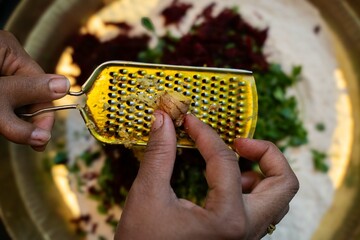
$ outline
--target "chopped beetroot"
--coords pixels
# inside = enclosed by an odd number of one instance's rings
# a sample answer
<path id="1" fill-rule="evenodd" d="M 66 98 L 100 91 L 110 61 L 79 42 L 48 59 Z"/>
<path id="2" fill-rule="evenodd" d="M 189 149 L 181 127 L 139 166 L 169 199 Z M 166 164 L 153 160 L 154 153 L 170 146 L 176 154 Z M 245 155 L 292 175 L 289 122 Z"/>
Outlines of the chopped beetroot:
<path id="1" fill-rule="evenodd" d="M 81 69 L 81 73 L 77 80 L 78 84 L 81 85 L 85 82 L 97 66 L 106 61 L 115 60 L 120 60 L 129 61 L 137 59 L 138 53 L 145 50 L 148 48 L 148 44 L 150 37 L 146 35 L 142 35 L 134 37 L 131 37 L 125 34 L 121 34 L 116 37 L 115 38 L 105 42 L 102 42 L 96 38 L 98 37 L 88 34 L 83 35 L 78 35 L 74 37 L 70 44 L 70 46 L 74 49 L 73 60 Z"/>
<path id="2" fill-rule="evenodd" d="M 174 0 L 171 5 L 164 9 L 161 13 L 162 15 L 165 19 L 165 26 L 167 26 L 173 24 L 179 24 L 181 20 L 185 15 L 188 10 L 192 7 L 192 4 L 181 3 L 177 0 Z"/>
<path id="3" fill-rule="evenodd" d="M 203 66 L 216 67 L 229 67 L 243 69 L 265 71 L 269 65 L 262 51 L 267 35 L 267 29 L 262 30 L 258 30 L 252 27 L 242 19 L 240 15 L 231 9 L 225 9 L 216 16 L 212 16 L 212 12 L 214 5 L 209 5 L 197 18 L 205 20 L 199 24 L 194 25 L 192 30 L 179 39 L 174 39 L 166 36 L 163 38 L 167 46 L 173 46 L 170 48 L 165 48 L 162 60 L 163 63 L 181 65 Z"/>

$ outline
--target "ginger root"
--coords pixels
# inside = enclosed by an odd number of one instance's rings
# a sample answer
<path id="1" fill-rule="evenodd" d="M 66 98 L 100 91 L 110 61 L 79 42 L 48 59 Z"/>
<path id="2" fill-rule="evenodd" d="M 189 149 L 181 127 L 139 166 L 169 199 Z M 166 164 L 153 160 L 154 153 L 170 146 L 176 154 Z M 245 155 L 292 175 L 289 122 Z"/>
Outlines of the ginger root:
<path id="1" fill-rule="evenodd" d="M 154 108 L 161 110 L 165 112 L 170 116 L 174 123 L 176 127 L 178 127 L 182 125 L 185 117 L 185 115 L 188 111 L 190 106 L 191 100 L 182 94 L 177 92 L 169 91 L 165 91 L 165 92 L 158 96 L 158 97 L 155 102 L 156 107 Z"/>

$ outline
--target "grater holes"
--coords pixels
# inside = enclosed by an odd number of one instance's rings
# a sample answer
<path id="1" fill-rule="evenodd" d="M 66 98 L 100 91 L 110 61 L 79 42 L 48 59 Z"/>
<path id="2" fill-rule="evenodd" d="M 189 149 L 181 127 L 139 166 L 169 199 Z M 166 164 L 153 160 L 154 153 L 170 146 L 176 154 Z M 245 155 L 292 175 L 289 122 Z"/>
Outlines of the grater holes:
<path id="1" fill-rule="evenodd" d="M 185 77 L 184 80 L 186 82 L 191 82 L 191 78 L 187 77 Z"/>
<path id="2" fill-rule="evenodd" d="M 202 83 L 206 84 L 210 83 L 210 80 L 208 78 L 204 78 L 202 81 Z"/>
<path id="3" fill-rule="evenodd" d="M 185 84 L 182 86 L 186 89 L 190 89 L 191 87 L 191 85 L 189 84 Z"/>
<path id="4" fill-rule="evenodd" d="M 127 75 L 131 78 L 136 78 L 137 76 L 137 74 L 135 73 L 131 73 Z"/>
<path id="5" fill-rule="evenodd" d="M 193 78 L 197 80 L 201 79 L 201 76 L 199 74 L 195 74 L 194 76 L 193 74 Z"/>
<path id="6" fill-rule="evenodd" d="M 213 102 L 218 101 L 218 98 L 215 96 L 211 96 L 210 99 L 210 101 L 215 101 Z"/>
<path id="7" fill-rule="evenodd" d="M 212 89 L 210 93 L 214 95 L 217 95 L 218 93 L 218 91 L 214 89 L 213 90 Z"/>
<path id="8" fill-rule="evenodd" d="M 116 98 L 117 96 L 117 94 L 113 93 L 108 93 L 108 96 L 111 98 Z"/>
<path id="9" fill-rule="evenodd" d="M 203 99 L 202 102 L 204 104 L 209 104 L 209 101 L 205 99 Z"/>
<path id="10" fill-rule="evenodd" d="M 241 114 L 243 114 L 245 112 L 244 108 L 240 108 L 236 110 L 236 113 Z"/>
<path id="11" fill-rule="evenodd" d="M 139 70 L 137 73 L 140 75 L 144 76 L 145 74 L 146 76 L 146 71 L 144 70 Z"/>
<path id="12" fill-rule="evenodd" d="M 134 87 L 129 87 L 128 86 L 127 91 L 131 92 L 135 92 L 136 91 Z"/>
<path id="13" fill-rule="evenodd" d="M 191 106 L 195 107 L 199 107 L 199 103 L 197 102 L 193 102 L 192 101 Z"/>
<path id="14" fill-rule="evenodd" d="M 206 92 L 204 92 L 200 95 L 203 97 L 209 97 L 209 94 Z M 213 96 L 212 98 L 214 98 Z"/>
<path id="15" fill-rule="evenodd" d="M 167 83 L 164 85 L 168 88 L 172 88 L 173 86 L 173 84 L 171 83 Z"/>
<path id="16" fill-rule="evenodd" d="M 108 119 L 116 119 L 116 118 L 115 114 L 108 114 L 106 115 Z"/>
<path id="17" fill-rule="evenodd" d="M 227 88 L 225 87 L 220 87 L 219 91 L 220 90 L 222 92 L 227 92 Z"/>
<path id="18" fill-rule="evenodd" d="M 110 107 L 106 109 L 108 110 L 106 111 L 113 112 L 111 113 L 116 112 L 116 108 L 112 107 Z"/>
<path id="19" fill-rule="evenodd" d="M 212 75 L 211 80 L 215 81 L 219 80 L 219 77 L 217 76 L 213 76 Z"/>
<path id="20" fill-rule="evenodd" d="M 191 94 L 189 91 L 185 91 L 184 93 L 183 91 L 183 95 L 188 96 L 192 95 Z"/>
<path id="21" fill-rule="evenodd" d="M 166 80 L 171 81 L 175 78 L 174 77 L 170 75 L 169 75 L 165 77 Z"/>
<path id="22" fill-rule="evenodd" d="M 111 80 L 110 78 L 110 83 L 113 84 L 117 84 L 118 82 L 116 78 L 112 78 Z"/>
<path id="23" fill-rule="evenodd" d="M 142 119 L 138 119 L 140 118 L 136 119 L 133 121 L 137 124 L 143 124 L 144 122 L 144 120 Z"/>
<path id="24" fill-rule="evenodd" d="M 236 122 L 235 125 L 237 128 L 243 128 L 244 126 L 245 125 L 241 122 Z"/>
<path id="25" fill-rule="evenodd" d="M 228 80 L 231 82 L 236 82 L 237 80 L 237 78 L 236 77 L 232 77 Z"/>
<path id="26" fill-rule="evenodd" d="M 118 116 L 125 116 L 125 112 L 123 110 L 119 110 L 117 113 Z"/>
<path id="27" fill-rule="evenodd" d="M 109 90 L 112 91 L 117 91 L 117 87 L 115 86 L 109 86 Z"/>
<path id="28" fill-rule="evenodd" d="M 141 118 L 145 115 L 144 114 L 143 112 L 138 112 L 134 115 L 136 115 L 136 117 Z"/>
<path id="29" fill-rule="evenodd" d="M 212 83 L 211 86 L 213 88 L 218 88 L 218 84 L 216 83 Z"/>
<path id="30" fill-rule="evenodd" d="M 245 102 L 244 101 L 240 101 L 239 103 L 238 101 L 238 106 L 241 107 L 245 107 Z"/>
<path id="31" fill-rule="evenodd" d="M 127 86 L 127 84 L 125 83 L 120 83 L 117 85 L 121 88 L 126 88 Z"/>
<path id="32" fill-rule="evenodd" d="M 128 93 L 124 90 L 120 90 L 119 89 L 118 94 L 122 95 L 126 95 Z M 121 98 L 122 97 L 120 97 L 116 99 L 118 99 L 120 102 Z"/>
<path id="33" fill-rule="evenodd" d="M 183 74 L 181 73 L 176 73 L 175 76 L 177 78 L 183 78 Z"/>
<path id="34" fill-rule="evenodd" d="M 183 91 L 182 90 L 181 87 L 176 87 L 175 86 L 174 91 L 179 92 Z"/>
<path id="35" fill-rule="evenodd" d="M 209 88 L 206 86 L 202 86 L 201 89 L 205 91 Z"/>
<path id="36" fill-rule="evenodd" d="M 224 99 L 226 98 L 226 95 L 225 94 L 221 94 L 220 93 L 219 98 Z M 230 99 L 229 98 L 229 100 L 230 100 Z"/>
<path id="37" fill-rule="evenodd" d="M 121 69 L 118 71 L 122 74 L 127 74 L 128 72 L 129 71 L 125 69 Z"/>
<path id="38" fill-rule="evenodd" d="M 121 124 L 125 122 L 125 119 L 123 118 L 116 118 L 116 122 L 120 123 Z"/>
<path id="39" fill-rule="evenodd" d="M 130 100 L 127 100 L 126 103 L 128 106 L 134 106 L 135 104 L 135 102 Z"/>
<path id="40" fill-rule="evenodd" d="M 193 95 L 192 98 L 192 99 L 196 101 L 200 99 L 201 98 L 197 95 Z"/>
<path id="41" fill-rule="evenodd" d="M 156 75 L 159 77 L 164 77 L 165 76 L 164 72 L 156 72 Z"/>
<path id="42" fill-rule="evenodd" d="M 133 115 L 127 115 L 125 118 L 130 121 L 135 120 L 135 116 Z"/>
<path id="43" fill-rule="evenodd" d="M 151 109 L 145 109 L 144 113 L 145 111 L 145 114 L 153 114 L 153 110 Z"/>
<path id="44" fill-rule="evenodd" d="M 117 105 L 118 109 L 124 109 L 127 107 L 122 103 L 120 103 Z M 120 98 L 119 101 L 121 100 Z"/>
<path id="45" fill-rule="evenodd" d="M 109 74 L 111 77 L 117 77 L 118 75 L 118 73 L 116 72 L 111 71 Z"/>
<path id="46" fill-rule="evenodd" d="M 165 89 L 164 86 L 159 85 L 158 87 L 157 85 L 157 90 L 159 91 L 163 91 Z"/>
<path id="47" fill-rule="evenodd" d="M 138 105 L 137 104 L 136 109 L 142 111 L 140 110 L 144 110 L 144 105 Z"/>
<path id="48" fill-rule="evenodd" d="M 194 93 L 200 93 L 200 89 L 196 88 L 195 88 L 191 91 Z"/>
<path id="49" fill-rule="evenodd" d="M 197 81 L 196 80 L 193 84 L 193 86 L 197 87 L 201 85 L 201 82 Z"/>
<path id="50" fill-rule="evenodd" d="M 227 109 L 230 110 L 235 110 L 236 108 L 233 104 L 229 104 L 231 105 L 228 105 Z"/>

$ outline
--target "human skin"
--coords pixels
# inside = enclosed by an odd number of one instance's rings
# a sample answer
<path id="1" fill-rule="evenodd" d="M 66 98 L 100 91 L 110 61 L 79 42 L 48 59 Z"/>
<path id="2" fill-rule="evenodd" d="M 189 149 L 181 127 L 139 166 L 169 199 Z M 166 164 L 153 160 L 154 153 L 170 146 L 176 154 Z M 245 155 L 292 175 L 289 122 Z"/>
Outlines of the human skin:
<path id="1" fill-rule="evenodd" d="M 178 198 L 171 187 L 170 182 L 176 154 L 176 138 L 175 131 L 172 121 L 166 113 L 160 111 L 156 111 L 149 142 L 137 176 L 131 188 L 116 232 L 115 239 L 259 239 L 266 234 L 267 227 L 271 224 L 276 226 L 289 210 L 289 203 L 299 189 L 299 183 L 287 160 L 274 144 L 266 141 L 247 139 L 235 139 L 234 148 L 237 154 L 258 163 L 263 175 L 253 172 L 248 172 L 242 175 L 238 163 L 238 156 L 223 142 L 215 131 L 192 115 L 187 115 L 183 127 L 195 142 L 198 149 L 206 162 L 206 171 L 205 175 L 209 189 L 204 206 L 199 206 L 185 199 Z"/>
<path id="2" fill-rule="evenodd" d="M 19 118 L 16 113 L 23 112 L 32 112 L 39 109 L 50 106 L 52 101 L 65 96 L 70 86 L 69 81 L 63 76 L 52 74 L 45 74 L 41 67 L 30 57 L 12 34 L 6 31 L 0 30 L 0 134 L 9 140 L 16 143 L 29 145 L 38 151 L 43 151 L 51 137 L 51 132 L 54 122 L 54 113 L 45 113 L 26 120 Z"/>

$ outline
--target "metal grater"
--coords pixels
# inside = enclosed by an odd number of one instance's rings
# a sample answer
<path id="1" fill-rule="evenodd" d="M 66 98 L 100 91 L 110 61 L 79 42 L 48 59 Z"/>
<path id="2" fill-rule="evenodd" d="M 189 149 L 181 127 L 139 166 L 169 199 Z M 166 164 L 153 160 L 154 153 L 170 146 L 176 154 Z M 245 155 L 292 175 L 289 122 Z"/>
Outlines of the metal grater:
<path id="1" fill-rule="evenodd" d="M 171 91 L 178 92 L 191 99 L 190 112 L 204 122 L 213 127 L 227 144 L 231 145 L 236 137 L 252 137 L 255 128 L 257 117 L 257 96 L 254 77 L 250 71 L 202 67 L 192 67 L 169 65 L 150 64 L 131 62 L 113 61 L 104 63 L 98 66 L 83 86 L 81 92 L 69 93 L 74 96 L 86 94 L 87 98 L 84 106 L 63 106 L 62 109 L 73 108 L 78 108 L 91 134 L 101 142 L 109 144 L 123 144 L 127 146 L 138 145 L 146 145 L 148 140 L 153 117 L 154 107 L 153 103 L 159 95 L 165 91 Z M 177 128 L 177 141 L 178 147 L 193 148 L 194 143 L 181 128 Z M 50 109 L 45 109 L 32 114 L 23 114 L 23 116 L 30 116 Z M 58 106 L 49 110 L 58 110 Z"/>

